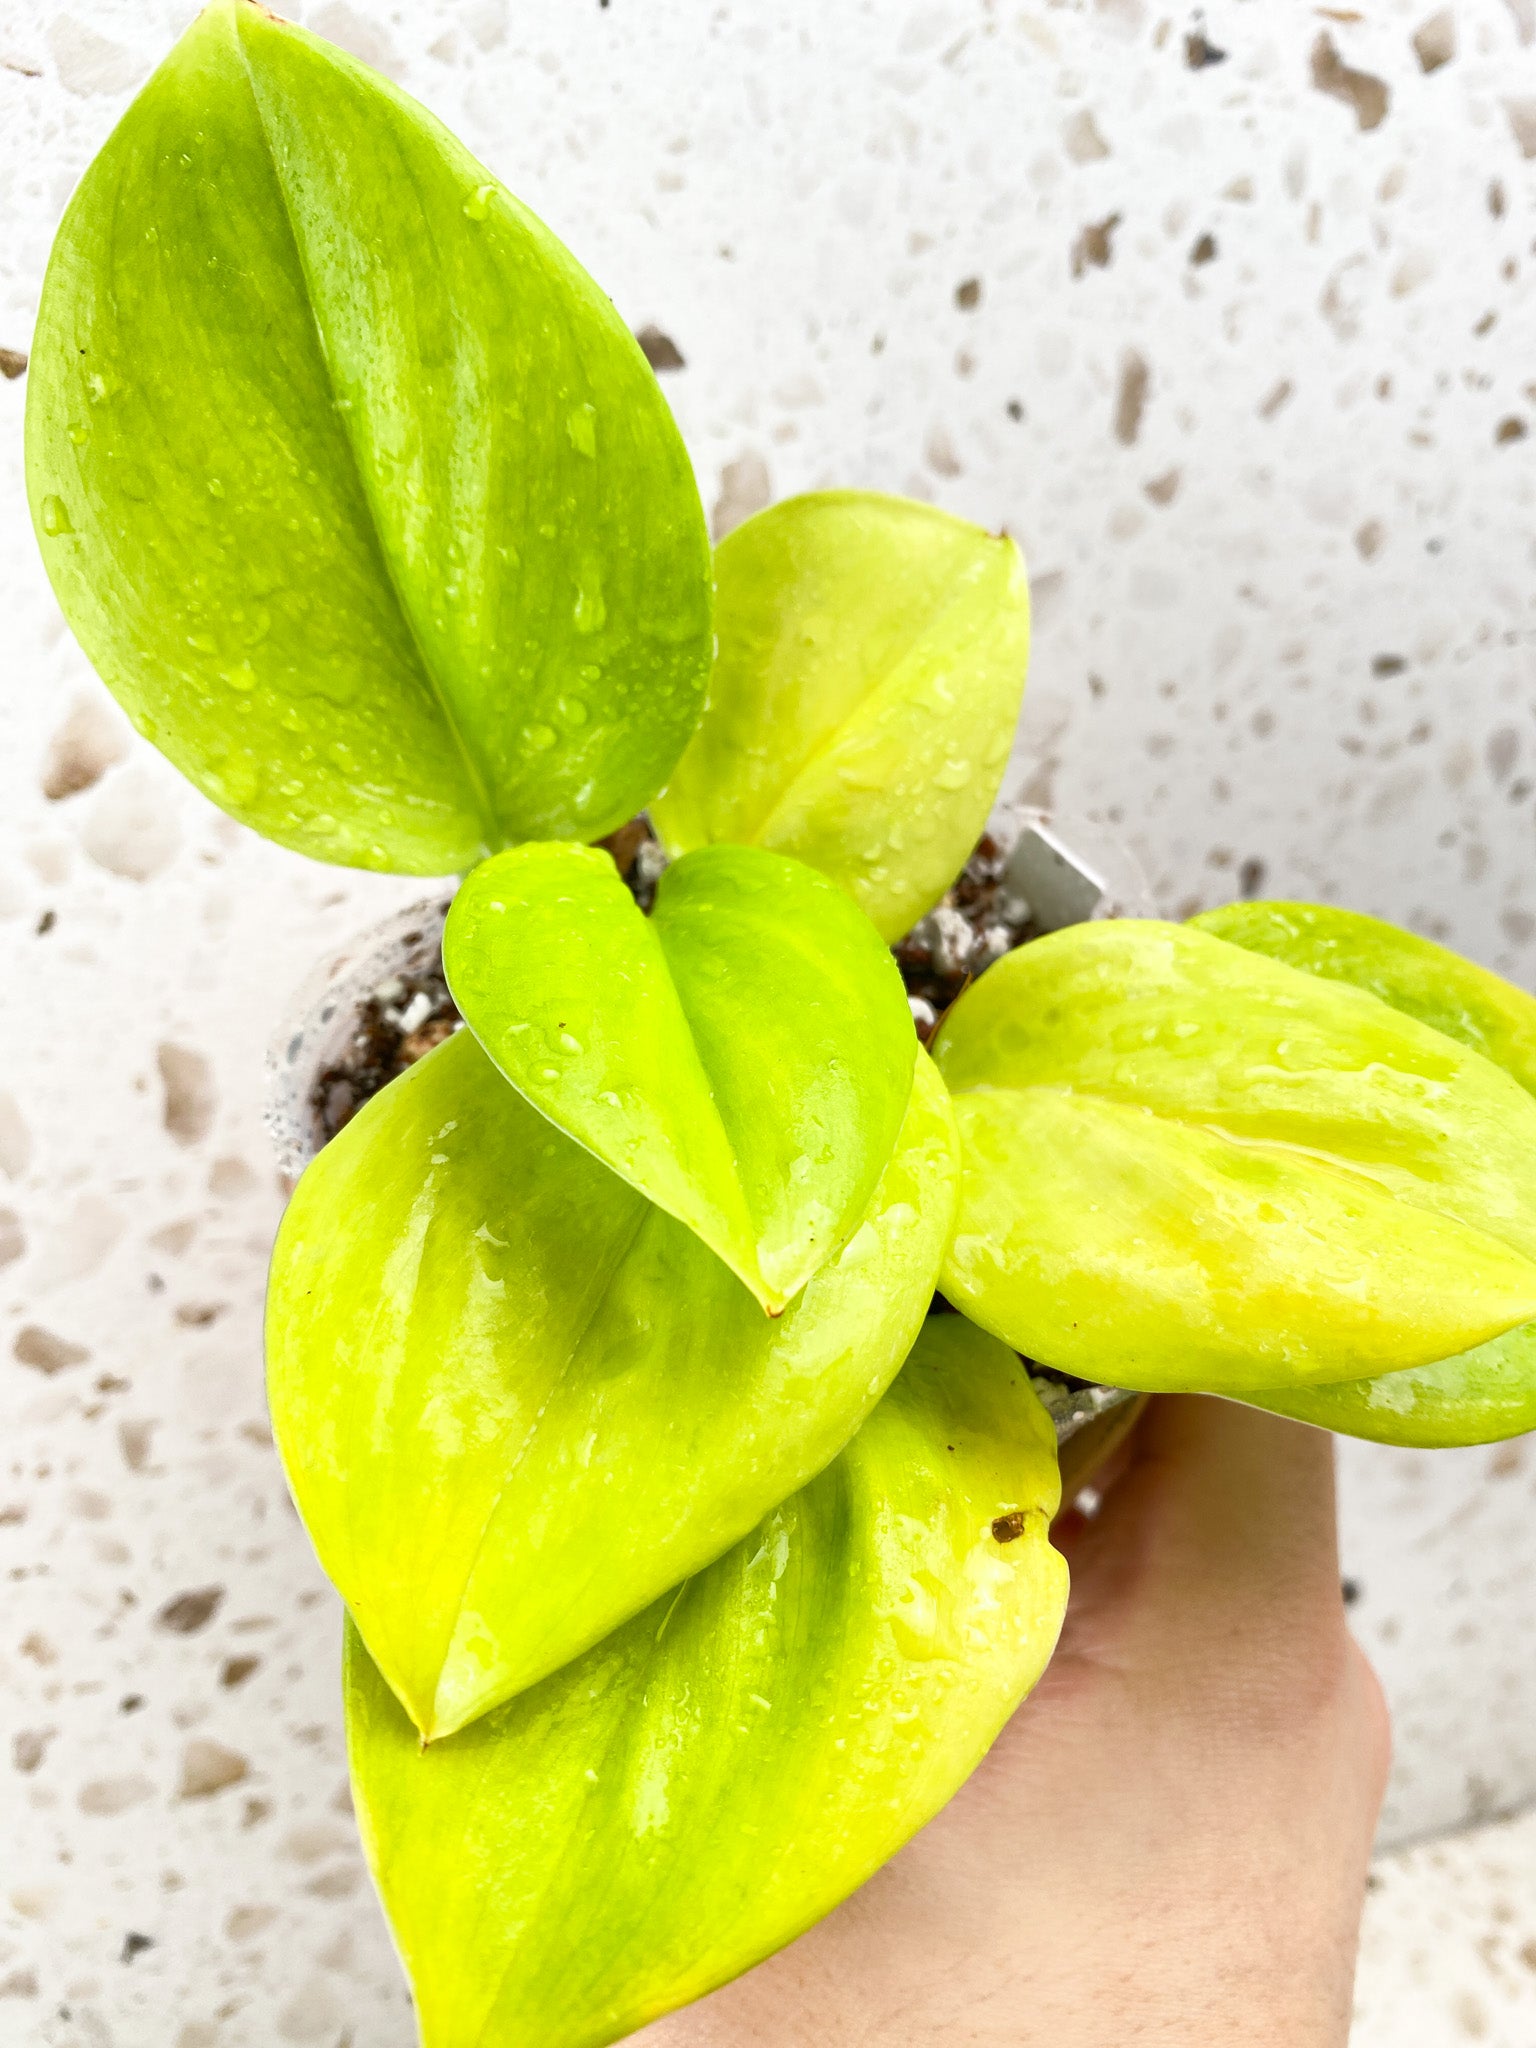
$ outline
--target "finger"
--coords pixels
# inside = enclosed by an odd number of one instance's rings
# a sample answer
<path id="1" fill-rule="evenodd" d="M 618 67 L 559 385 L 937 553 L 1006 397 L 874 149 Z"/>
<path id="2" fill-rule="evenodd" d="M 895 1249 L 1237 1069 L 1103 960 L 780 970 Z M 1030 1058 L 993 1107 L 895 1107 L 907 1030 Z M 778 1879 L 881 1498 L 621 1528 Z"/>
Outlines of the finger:
<path id="1" fill-rule="evenodd" d="M 1144 1512 L 1152 1514 L 1173 1563 L 1180 1548 L 1194 1548 L 1204 1561 L 1207 1585 L 1241 1586 L 1254 1595 L 1277 1580 L 1302 1585 L 1309 1595 L 1320 1580 L 1337 1588 L 1338 1572 L 1333 1440 L 1330 1434 L 1236 1402 L 1209 1397 L 1181 1396 L 1158 1402 L 1140 1438 L 1138 1468 Z"/>
<path id="2" fill-rule="evenodd" d="M 1058 1523 L 1056 1538 L 1072 1565 L 1073 1594 L 1063 1646 L 1067 1651 L 1121 1638 L 1121 1625 L 1130 1614 L 1146 1644 L 1213 1628 L 1315 1626 L 1340 1614 L 1331 1436 L 1231 1402 L 1196 1396 L 1163 1396 L 1151 1403 L 1129 1446 L 1128 1464 L 1093 1519 Z"/>

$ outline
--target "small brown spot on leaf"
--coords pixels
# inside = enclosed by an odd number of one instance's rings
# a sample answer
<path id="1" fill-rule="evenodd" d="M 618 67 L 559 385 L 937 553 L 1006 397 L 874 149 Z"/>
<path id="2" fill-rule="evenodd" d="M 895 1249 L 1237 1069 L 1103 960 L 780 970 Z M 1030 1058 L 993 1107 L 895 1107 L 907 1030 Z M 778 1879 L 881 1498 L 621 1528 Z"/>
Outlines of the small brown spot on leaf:
<path id="1" fill-rule="evenodd" d="M 183 1800 L 208 1797 L 247 1778 L 250 1768 L 248 1760 L 240 1753 L 208 1739 L 198 1738 L 187 1743 L 183 1758 L 179 1795 Z"/>
<path id="2" fill-rule="evenodd" d="M 1126 351 L 1122 359 L 1114 416 L 1114 435 L 1124 445 L 1133 445 L 1138 437 L 1150 388 L 1150 369 L 1144 358 L 1136 350 Z"/>
<path id="3" fill-rule="evenodd" d="M 1113 237 L 1123 217 L 1117 212 L 1096 223 L 1089 223 L 1082 229 L 1073 246 L 1070 259 L 1071 273 L 1074 278 L 1081 278 L 1089 267 L 1107 268 L 1113 258 Z"/>
<path id="4" fill-rule="evenodd" d="M 157 1061 L 163 1089 L 163 1121 L 165 1129 L 180 1144 L 188 1147 L 204 1138 L 212 1124 L 216 1102 L 210 1065 L 200 1053 L 166 1042 L 157 1047 Z"/>
<path id="5" fill-rule="evenodd" d="M 1202 266 L 1215 260 L 1218 253 L 1216 239 L 1209 231 L 1200 235 L 1191 249 L 1189 261 L 1194 266 Z"/>
<path id="6" fill-rule="evenodd" d="M 220 1682 L 223 1687 L 232 1689 L 242 1684 L 259 1666 L 261 1660 L 257 1656 L 245 1655 L 227 1659 L 221 1668 Z"/>
<path id="7" fill-rule="evenodd" d="M 1508 444 L 1525 438 L 1529 430 L 1525 421 L 1517 416 L 1509 415 L 1499 422 L 1494 437 L 1496 445 Z"/>
<path id="8" fill-rule="evenodd" d="M 1408 665 L 1405 657 L 1391 653 L 1382 653 L 1373 657 L 1371 665 L 1372 674 L 1379 677 L 1390 677 L 1403 672 Z"/>
<path id="9" fill-rule="evenodd" d="M 961 311 L 974 311 L 981 301 L 982 286 L 979 278 L 971 277 L 962 281 L 955 289 L 955 304 Z"/>
<path id="10" fill-rule="evenodd" d="M 156 1616 L 156 1625 L 170 1632 L 189 1635 L 199 1630 L 209 1622 L 223 1601 L 225 1588 L 215 1585 L 181 1593 L 166 1603 Z"/>
<path id="11" fill-rule="evenodd" d="M 1360 131 L 1369 131 L 1380 125 L 1388 113 L 1390 95 L 1386 83 L 1374 75 L 1350 68 L 1343 61 L 1330 35 L 1325 30 L 1317 38 L 1311 51 L 1311 77 L 1315 89 L 1353 106 Z"/>
<path id="12" fill-rule="evenodd" d="M 1027 1514 L 1021 1510 L 1014 1510 L 994 1518 L 991 1524 L 991 1532 L 997 1543 L 1006 1544 L 1014 1541 L 1023 1535 L 1027 1520 Z"/>
<path id="13" fill-rule="evenodd" d="M 639 347 L 653 370 L 659 373 L 680 370 L 686 367 L 683 355 L 671 337 L 653 324 L 648 324 L 639 331 L 636 337 Z"/>
<path id="14" fill-rule="evenodd" d="M 18 1334 L 13 1343 L 13 1354 L 20 1363 L 50 1375 L 88 1360 L 91 1354 L 86 1347 L 73 1343 L 38 1325 L 26 1325 Z"/>

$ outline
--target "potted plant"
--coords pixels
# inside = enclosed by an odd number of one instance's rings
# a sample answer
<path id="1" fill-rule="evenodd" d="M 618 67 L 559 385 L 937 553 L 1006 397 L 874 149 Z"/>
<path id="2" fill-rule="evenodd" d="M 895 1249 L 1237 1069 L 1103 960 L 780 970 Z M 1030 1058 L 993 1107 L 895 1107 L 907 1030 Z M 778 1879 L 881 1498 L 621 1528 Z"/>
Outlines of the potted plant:
<path id="1" fill-rule="evenodd" d="M 441 963 L 464 1020 L 348 1119 L 299 1180 L 274 1252 L 267 1330 L 272 1421 L 296 1504 L 349 1613 L 344 1687 L 361 1830 L 431 2043 L 605 2043 L 720 1983 L 793 1937 L 885 1861 L 959 1786 L 1049 1659 L 1067 1590 L 1048 1532 L 1061 1495 L 1055 1433 L 1025 1361 L 1081 1384 L 1217 1392 L 1388 1441 L 1483 1441 L 1536 1423 L 1536 1003 L 1473 965 L 1375 921 L 1315 906 L 1239 905 L 1186 925 L 1098 918 L 1036 937 L 1001 850 L 981 839 L 1017 721 L 1027 648 L 1028 594 L 1015 546 L 926 507 L 861 493 L 818 493 L 761 514 L 710 554 L 688 459 L 640 349 L 572 257 L 420 108 L 355 62 L 247 0 L 220 0 L 191 26 L 91 166 L 64 219 L 45 285 L 29 389 L 28 472 L 38 538 L 65 616 L 140 730 L 237 819 L 315 858 L 462 880 L 447 912 Z"/>

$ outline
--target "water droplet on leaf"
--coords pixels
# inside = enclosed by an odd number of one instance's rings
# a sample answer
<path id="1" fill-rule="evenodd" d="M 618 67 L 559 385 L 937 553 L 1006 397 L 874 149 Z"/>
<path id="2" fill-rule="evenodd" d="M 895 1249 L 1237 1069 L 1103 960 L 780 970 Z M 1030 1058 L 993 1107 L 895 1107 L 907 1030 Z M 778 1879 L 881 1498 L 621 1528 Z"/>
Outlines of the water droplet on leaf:
<path id="1" fill-rule="evenodd" d="M 578 633 L 589 634 L 599 631 L 606 621 L 606 607 L 597 570 L 593 564 L 587 564 L 582 571 L 582 579 L 578 585 L 573 613 L 573 622 Z"/>

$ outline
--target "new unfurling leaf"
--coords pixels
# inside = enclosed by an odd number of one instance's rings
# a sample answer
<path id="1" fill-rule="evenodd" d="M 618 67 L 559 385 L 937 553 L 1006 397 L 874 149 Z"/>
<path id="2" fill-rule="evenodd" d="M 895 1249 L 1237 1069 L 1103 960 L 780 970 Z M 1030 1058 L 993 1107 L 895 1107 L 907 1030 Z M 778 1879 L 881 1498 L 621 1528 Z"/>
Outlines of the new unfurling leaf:
<path id="1" fill-rule="evenodd" d="M 1000 784 L 1018 717 L 1029 648 L 1029 598 L 1016 544 L 923 504 L 866 492 L 831 491 L 797 497 L 756 516 L 727 537 L 716 552 L 718 654 L 705 718 L 653 813 L 664 840 L 677 851 L 725 841 L 770 847 L 810 863 L 848 889 L 887 940 L 895 940 L 940 899 L 979 838 Z"/>
<path id="2" fill-rule="evenodd" d="M 427 1750 L 353 1636 L 346 1678 L 350 1754 L 363 1839 L 414 1988 L 424 2048 L 597 2048 L 719 1985 L 794 1937 L 862 1882 L 951 1797 L 1046 1665 L 1065 1608 L 1066 1568 L 1046 1537 L 1059 1492 L 1053 1431 L 1015 1356 L 958 1317 L 931 1319 L 900 1377 L 840 1457 L 714 1565 L 658 1601 L 579 1660 L 460 1734 Z"/>
<path id="3" fill-rule="evenodd" d="M 1046 1363 L 1128 1386 L 1236 1392 L 1348 1380 L 1426 1364 L 1494 1337 L 1536 1314 L 1536 1102 L 1492 1063 L 1358 989 L 1315 977 L 1191 929 L 1142 921 L 1077 926 L 1021 949 L 991 970 L 957 1003 L 934 1048 L 955 1100 L 965 1162 L 960 1210 L 943 1286 L 968 1315 Z"/>
<path id="4" fill-rule="evenodd" d="M 638 810 L 663 782 L 700 714 L 710 655 L 709 553 L 690 463 L 649 367 L 610 303 L 563 247 L 423 109 L 349 56 L 245 0 L 220 0 L 197 19 L 130 108 L 71 199 L 46 276 L 29 377 L 28 482 L 39 543 L 65 618 L 136 724 L 214 801 L 268 837 L 324 860 L 442 875 L 525 837 L 598 837 Z"/>
<path id="5" fill-rule="evenodd" d="M 286 1213 L 274 1256 L 268 1308 L 269 1400 L 285 1471 L 315 1547 L 392 1687 L 426 1737 L 442 1736 L 561 1665 L 688 1573 L 711 1561 L 839 1451 L 898 1370 L 927 1309 L 952 1216 L 957 1163 L 949 1100 L 926 1055 L 919 1053 L 904 1125 L 858 1229 L 779 1320 L 772 1320 L 694 1233 L 648 1201 L 530 1107 L 464 1032 L 430 1054 L 368 1105 L 309 1166 Z"/>

